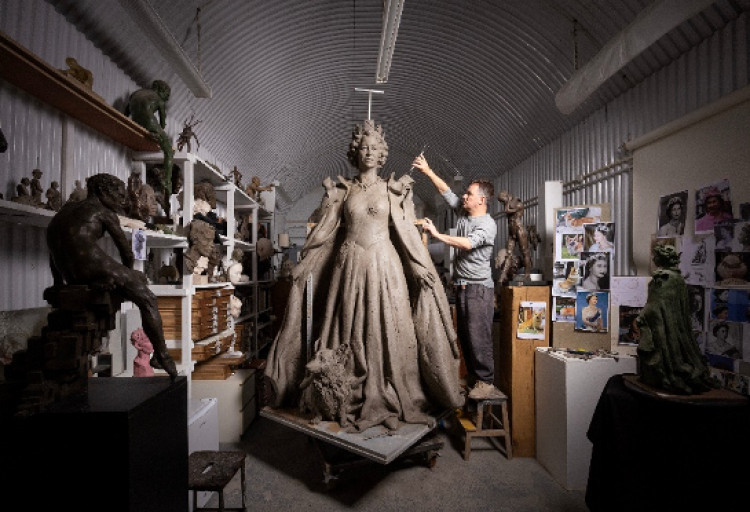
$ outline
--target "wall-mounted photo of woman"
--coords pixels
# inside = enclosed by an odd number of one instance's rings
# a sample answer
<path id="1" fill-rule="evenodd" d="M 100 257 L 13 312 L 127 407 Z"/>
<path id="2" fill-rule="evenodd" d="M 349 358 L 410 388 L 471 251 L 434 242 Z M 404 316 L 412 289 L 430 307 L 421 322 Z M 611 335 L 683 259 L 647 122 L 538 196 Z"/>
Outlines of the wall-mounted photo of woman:
<path id="1" fill-rule="evenodd" d="M 610 287 L 610 277 L 611 253 L 605 252 L 582 252 L 581 257 L 583 272 L 583 278 L 580 284 L 583 289 L 590 290 L 608 290 Z"/>
<path id="2" fill-rule="evenodd" d="M 615 252 L 615 223 L 609 222 L 607 223 L 596 223 L 584 225 L 585 235 L 585 249 L 590 252 Z"/>
<path id="3" fill-rule="evenodd" d="M 609 292 L 591 292 L 583 290 L 577 293 L 576 306 L 576 321 L 575 328 L 576 330 L 592 332 L 608 332 L 609 324 L 608 320 L 609 298 Z"/>
<path id="4" fill-rule="evenodd" d="M 659 216 L 659 225 L 657 231 L 657 237 L 683 236 L 687 209 L 688 190 L 685 190 L 677 193 L 660 197 Z"/>
<path id="5" fill-rule="evenodd" d="M 703 286 L 691 285 L 687 285 L 689 299 L 690 303 L 691 319 L 691 327 L 693 331 L 703 331 L 705 324 L 705 289 Z"/>
<path id="6" fill-rule="evenodd" d="M 728 180 L 724 180 L 696 190 L 696 207 L 695 230 L 695 234 L 713 234 L 715 224 L 726 221 L 731 221 L 733 217 L 732 213 L 730 188 Z"/>

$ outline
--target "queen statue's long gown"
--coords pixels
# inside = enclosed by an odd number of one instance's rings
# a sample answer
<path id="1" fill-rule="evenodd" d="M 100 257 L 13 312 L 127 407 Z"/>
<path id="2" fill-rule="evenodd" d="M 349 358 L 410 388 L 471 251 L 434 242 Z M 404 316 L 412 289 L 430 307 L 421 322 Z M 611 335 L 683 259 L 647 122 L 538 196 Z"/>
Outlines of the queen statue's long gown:
<path id="1" fill-rule="evenodd" d="M 411 178 L 377 180 L 367 186 L 357 178 L 349 180 L 340 177 L 338 186 L 327 180 L 321 220 L 310 234 L 303 250 L 303 258 L 293 271 L 294 284 L 282 326 L 269 354 L 267 370 L 275 392 L 274 406 L 294 405 L 299 398 L 299 383 L 304 375 L 305 358 L 302 311 L 305 281 L 312 274 L 315 285 L 313 336 L 322 348 L 335 349 L 344 344 L 351 346 L 356 382 L 353 392 L 354 427 L 360 431 L 377 424 L 393 425 L 395 420 L 411 423 L 429 423 L 431 414 L 441 408 L 456 407 L 463 403 L 458 380 L 458 349 L 445 293 L 416 227 L 411 196 Z"/>

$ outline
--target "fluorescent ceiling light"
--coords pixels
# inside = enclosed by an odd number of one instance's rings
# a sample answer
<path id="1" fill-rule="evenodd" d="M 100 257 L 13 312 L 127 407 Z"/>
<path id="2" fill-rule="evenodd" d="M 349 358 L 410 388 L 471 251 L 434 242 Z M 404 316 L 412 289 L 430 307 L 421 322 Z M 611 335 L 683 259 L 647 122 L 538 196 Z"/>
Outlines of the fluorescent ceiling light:
<path id="1" fill-rule="evenodd" d="M 713 4 L 715 0 L 661 0 L 655 2 L 641 12 L 631 24 L 605 44 L 599 52 L 584 66 L 575 72 L 556 94 L 555 101 L 557 108 L 564 114 L 570 114 L 607 80 L 667 33 Z"/>
<path id="2" fill-rule="evenodd" d="M 377 63 L 376 78 L 376 83 L 380 84 L 387 82 L 397 36 L 404 3 L 404 0 L 384 0 L 383 22 L 381 36 L 380 46 Z"/>
<path id="3" fill-rule="evenodd" d="M 206 84 L 199 72 L 185 53 L 173 35 L 147 0 L 119 0 L 121 5 L 145 35 L 150 39 L 153 44 L 196 97 L 210 98 L 212 94 L 210 87 Z"/>

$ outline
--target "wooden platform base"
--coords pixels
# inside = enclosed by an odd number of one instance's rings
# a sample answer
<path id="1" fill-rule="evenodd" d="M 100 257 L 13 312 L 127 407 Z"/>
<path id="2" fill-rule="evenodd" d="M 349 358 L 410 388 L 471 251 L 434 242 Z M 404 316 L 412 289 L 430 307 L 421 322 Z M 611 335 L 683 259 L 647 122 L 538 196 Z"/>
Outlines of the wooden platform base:
<path id="1" fill-rule="evenodd" d="M 626 387 L 634 391 L 647 394 L 666 400 L 681 403 L 686 403 L 698 405 L 733 405 L 742 406 L 747 405 L 749 398 L 731 390 L 725 389 L 712 389 L 704 393 L 691 395 L 681 395 L 669 393 L 658 389 L 641 382 L 638 375 L 628 374 L 630 375 L 623 375 L 623 380 Z"/>

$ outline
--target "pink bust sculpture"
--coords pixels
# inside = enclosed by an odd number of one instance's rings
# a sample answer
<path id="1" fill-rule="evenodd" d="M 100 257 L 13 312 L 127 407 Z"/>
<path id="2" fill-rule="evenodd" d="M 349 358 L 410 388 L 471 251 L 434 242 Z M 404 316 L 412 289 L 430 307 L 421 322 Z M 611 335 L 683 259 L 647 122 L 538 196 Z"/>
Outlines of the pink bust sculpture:
<path id="1" fill-rule="evenodd" d="M 130 338 L 133 345 L 139 352 L 133 361 L 133 375 L 136 377 L 147 377 L 154 376 L 154 371 L 150 364 L 150 357 L 154 350 L 150 340 L 142 328 L 138 328 L 132 333 Z"/>

